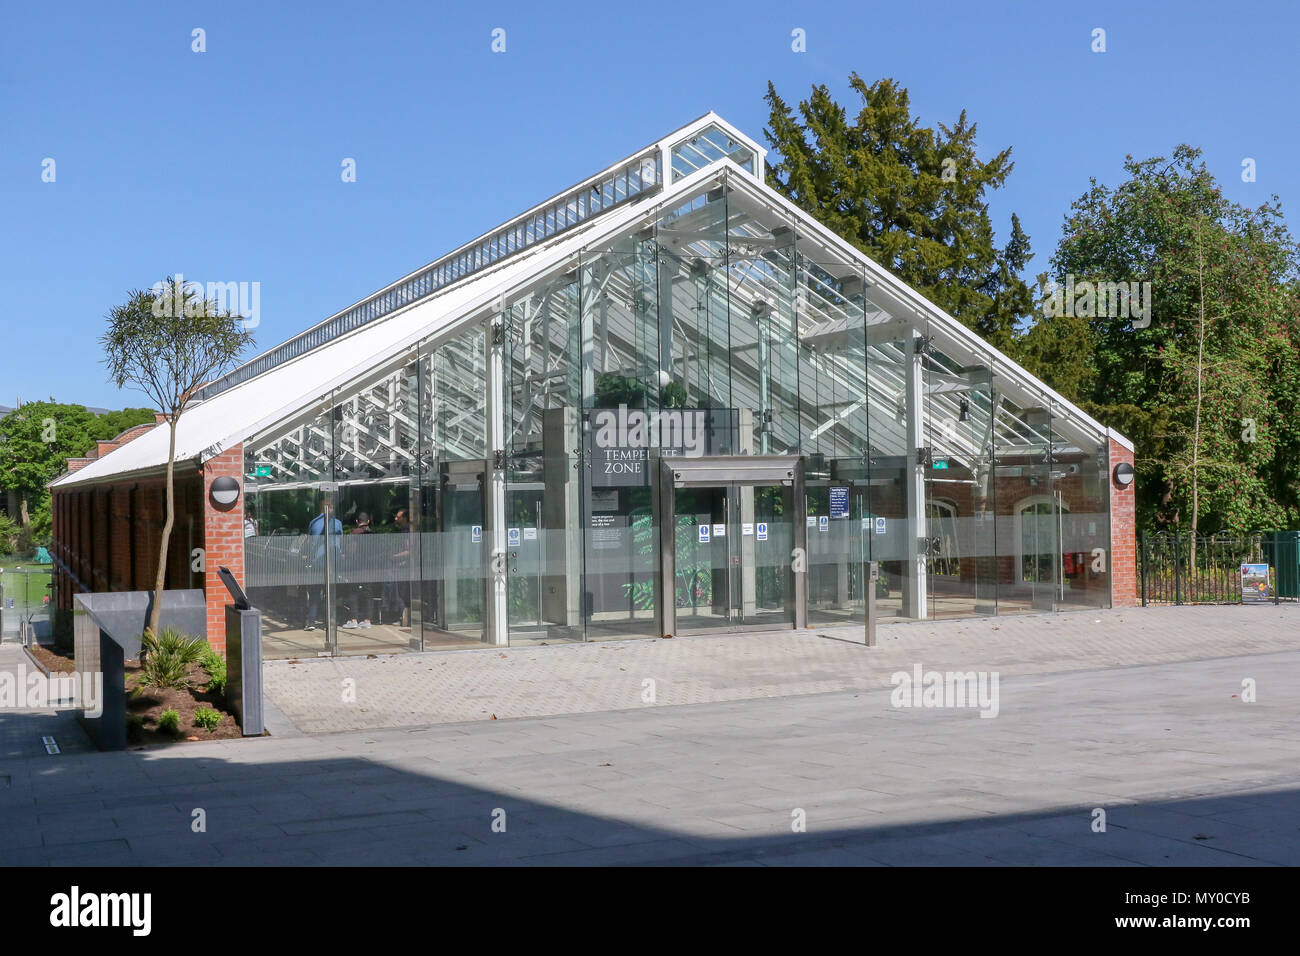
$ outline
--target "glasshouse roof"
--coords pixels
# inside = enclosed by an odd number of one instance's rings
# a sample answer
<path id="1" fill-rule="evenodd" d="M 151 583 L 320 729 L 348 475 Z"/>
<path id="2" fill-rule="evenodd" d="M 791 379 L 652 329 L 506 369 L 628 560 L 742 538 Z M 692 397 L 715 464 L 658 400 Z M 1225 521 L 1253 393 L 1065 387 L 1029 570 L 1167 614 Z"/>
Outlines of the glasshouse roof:
<path id="1" fill-rule="evenodd" d="M 713 113 L 709 113 L 249 361 L 204 387 L 179 421 L 176 461 L 203 461 L 285 421 L 323 407 L 333 390 L 394 364 L 500 312 L 510 302 L 579 265 L 585 250 L 605 248 L 613 241 L 677 213 L 671 228 L 659 227 L 656 236 L 678 254 L 717 255 L 717 237 L 691 231 L 691 212 L 723 194 L 727 197 L 724 255 L 760 256 L 775 229 L 749 229 L 748 222 L 782 220 L 817 264 L 817 279 L 800 290 L 801 344 L 831 355 L 853 325 L 841 305 L 848 283 L 861 290 L 864 304 L 855 309 L 854 321 L 866 324 L 867 346 L 882 353 L 903 349 L 910 335 L 934 344 L 944 358 L 927 356 L 926 412 L 948 421 L 962 414 L 961 366 L 989 368 L 997 398 L 989 416 L 1000 448 L 1095 443 L 1109 436 L 1131 451 L 1130 441 L 1101 424 L 765 184 L 763 148 Z M 63 487 L 153 471 L 167 464 L 168 429 L 157 428 L 51 483 Z M 961 432 L 934 430 L 934 451 L 959 460 L 980 453 Z M 733 306 L 762 309 L 766 293 L 763 284 L 739 285 L 729 293 Z M 870 428 L 891 428 L 895 416 L 872 408 Z M 844 412 L 872 404 L 871 384 Z M 746 356 L 732 355 L 743 380 Z"/>

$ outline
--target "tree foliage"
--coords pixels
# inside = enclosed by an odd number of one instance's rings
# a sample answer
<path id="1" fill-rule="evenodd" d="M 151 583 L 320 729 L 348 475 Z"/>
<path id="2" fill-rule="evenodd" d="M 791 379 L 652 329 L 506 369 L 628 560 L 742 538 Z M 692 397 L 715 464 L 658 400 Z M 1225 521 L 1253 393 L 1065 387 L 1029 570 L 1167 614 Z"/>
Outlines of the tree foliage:
<path id="1" fill-rule="evenodd" d="M 1018 343 L 1019 358 L 1034 372 L 1136 442 L 1140 524 L 1198 529 L 1204 533 L 1295 527 L 1300 518 L 1300 432 L 1294 411 L 1300 392 L 1300 299 L 1297 295 L 1297 247 L 1285 225 L 1277 197 L 1253 210 L 1228 201 L 1192 146 L 1181 145 L 1172 156 L 1125 162 L 1127 180 L 1113 189 L 1093 182 L 1073 205 L 1050 267 L 1056 282 L 1151 281 L 1151 325 L 1111 316 L 1040 316 Z"/>
<path id="2" fill-rule="evenodd" d="M 254 337 L 242 317 L 221 309 L 217 303 L 204 297 L 200 287 L 169 277 L 149 291 L 133 290 L 125 303 L 109 311 L 106 330 L 101 339 L 110 379 L 118 388 L 129 386 L 140 390 L 160 407 L 170 431 L 166 478 L 166 509 L 155 581 L 155 596 L 148 632 L 157 635 L 162 605 L 168 546 L 174 520 L 174 464 L 177 425 L 200 385 L 233 366 Z"/>
<path id="3" fill-rule="evenodd" d="M 67 459 L 86 456 L 95 448 L 97 440 L 113 438 L 132 425 L 154 421 L 153 410 L 130 408 L 96 415 L 80 405 L 59 403 L 51 400 L 26 403 L 0 419 L 0 487 L 9 493 L 9 517 L 17 522 L 18 530 L 6 536 L 8 546 L 23 551 L 48 542 L 51 523 L 51 503 L 47 484 L 65 471 Z"/>
<path id="4" fill-rule="evenodd" d="M 976 153 L 977 126 L 962 112 L 953 126 L 938 124 L 938 131 L 925 127 L 912 115 L 907 90 L 886 78 L 868 86 L 856 72 L 848 80 L 862 103 L 852 120 L 823 84 L 814 86 L 809 98 L 800 102 L 797 113 L 768 85 L 769 126 L 764 133 L 777 156 L 770 157 L 766 179 L 772 187 L 998 347 L 1008 348 L 1018 323 L 1029 314 L 1033 304 L 1031 290 L 1020 276 L 1031 256 L 1029 239 L 1013 214 L 1007 245 L 997 248 L 984 194 L 1001 187 L 1013 169 L 1010 147 L 981 162 Z"/>

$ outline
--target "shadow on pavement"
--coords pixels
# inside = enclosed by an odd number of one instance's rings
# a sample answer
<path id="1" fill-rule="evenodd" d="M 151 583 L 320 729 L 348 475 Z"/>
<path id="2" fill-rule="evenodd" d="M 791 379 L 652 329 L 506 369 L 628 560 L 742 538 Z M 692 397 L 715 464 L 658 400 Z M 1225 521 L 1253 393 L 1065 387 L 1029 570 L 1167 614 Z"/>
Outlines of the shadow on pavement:
<path id="1" fill-rule="evenodd" d="M 726 824 L 727 807 L 664 809 L 664 821 L 681 814 L 682 824 L 650 824 L 533 799 L 525 793 L 482 788 L 439 776 L 432 757 L 428 774 L 356 757 L 268 760 L 262 742 L 248 741 L 237 761 L 163 749 L 0 759 L 0 865 L 479 865 L 502 864 L 579 865 L 1159 865 L 1200 866 L 1300 864 L 1300 792 L 1279 790 L 1109 806 L 1106 833 L 1093 832 L 1092 807 L 909 824 L 867 826 L 819 822 L 816 809 L 808 813 L 808 833 L 791 832 L 791 808 L 772 810 L 770 821 L 747 818 L 746 831 Z M 557 792 L 588 792 L 590 801 L 615 798 L 583 785 L 574 773 L 548 775 L 546 785 Z M 202 810 L 207 832 L 194 832 L 195 810 Z M 310 741 L 280 741 L 281 748 L 313 745 Z M 643 793 L 655 797 L 655 780 L 647 779 Z M 504 810 L 505 833 L 492 830 Z"/>

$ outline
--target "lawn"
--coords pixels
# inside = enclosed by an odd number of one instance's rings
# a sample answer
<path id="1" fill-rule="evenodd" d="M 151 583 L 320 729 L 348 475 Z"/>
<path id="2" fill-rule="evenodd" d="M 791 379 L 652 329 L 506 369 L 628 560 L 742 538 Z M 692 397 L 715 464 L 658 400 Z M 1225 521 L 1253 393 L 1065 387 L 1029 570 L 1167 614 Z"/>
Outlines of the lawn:
<path id="1" fill-rule="evenodd" d="M 4 603 L 7 607 L 11 598 L 16 608 L 27 607 L 41 607 L 44 598 L 51 593 L 47 586 L 51 580 L 51 568 L 47 565 L 43 566 L 19 561 L 0 557 L 0 584 L 3 588 Z"/>

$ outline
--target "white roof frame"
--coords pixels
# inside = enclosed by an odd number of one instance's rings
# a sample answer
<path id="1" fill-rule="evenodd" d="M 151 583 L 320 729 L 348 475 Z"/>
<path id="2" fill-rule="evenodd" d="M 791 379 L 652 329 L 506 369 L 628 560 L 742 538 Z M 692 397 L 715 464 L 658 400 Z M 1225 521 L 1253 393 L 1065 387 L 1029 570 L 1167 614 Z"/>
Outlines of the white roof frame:
<path id="1" fill-rule="evenodd" d="M 1125 436 L 1103 425 L 979 337 L 978 335 L 762 182 L 765 150 L 711 111 L 657 142 L 664 155 L 664 188 L 605 213 L 346 334 L 194 406 L 181 420 L 178 437 L 177 460 L 206 460 L 325 401 L 331 393 L 393 361 L 408 358 L 417 347 L 445 340 L 501 311 L 503 305 L 550 278 L 555 271 L 576 264 L 581 253 L 720 185 L 743 191 L 752 200 L 797 224 L 800 237 L 813 238 L 867 276 L 868 293 L 879 290 L 908 314 L 928 321 L 930 331 L 945 339 L 945 351 L 977 358 L 998 374 L 1042 395 L 1097 435 L 1108 437 L 1131 451 L 1134 445 Z M 50 484 L 59 488 L 148 471 L 166 463 L 166 429 L 156 429 L 75 471 L 59 477 Z M 720 126 L 755 153 L 758 175 L 752 175 L 727 157 L 671 183 L 671 147 L 710 125 Z M 598 181 L 615 164 L 588 180 Z M 543 202 L 517 219 L 547 205 Z"/>

